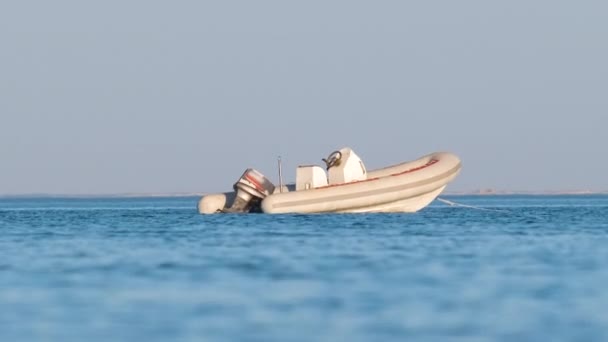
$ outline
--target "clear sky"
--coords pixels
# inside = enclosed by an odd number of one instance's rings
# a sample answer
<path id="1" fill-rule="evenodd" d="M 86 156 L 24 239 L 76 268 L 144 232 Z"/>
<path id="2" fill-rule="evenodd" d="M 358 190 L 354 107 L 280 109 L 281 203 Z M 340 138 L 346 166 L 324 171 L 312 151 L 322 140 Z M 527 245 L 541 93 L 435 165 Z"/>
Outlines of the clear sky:
<path id="1" fill-rule="evenodd" d="M 490 188 L 509 190 L 608 190 L 608 1 L 535 1 L 157 1 L 0 1 L 0 194 L 48 193 L 72 194 L 208 192 L 228 190 L 247 167 L 256 167 L 276 182 L 276 156 L 283 156 L 285 180 L 295 179 L 295 165 L 317 163 L 330 152 L 344 146 L 351 146 L 371 169 L 415 158 L 440 149 L 460 155 L 464 170 L 448 189 L 456 191 Z"/>

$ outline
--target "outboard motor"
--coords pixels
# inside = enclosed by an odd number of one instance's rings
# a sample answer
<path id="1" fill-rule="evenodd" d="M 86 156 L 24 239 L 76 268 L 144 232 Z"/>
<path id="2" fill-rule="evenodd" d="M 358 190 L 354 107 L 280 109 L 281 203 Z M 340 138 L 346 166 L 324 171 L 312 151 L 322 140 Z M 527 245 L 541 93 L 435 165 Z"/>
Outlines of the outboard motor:
<path id="1" fill-rule="evenodd" d="M 258 208 L 261 201 L 267 196 L 273 193 L 275 188 L 274 184 L 268 180 L 265 176 L 258 171 L 249 167 L 234 185 L 233 187 L 236 193 L 235 199 L 231 207 L 223 209 L 223 212 L 230 213 L 242 213 L 254 211 Z"/>

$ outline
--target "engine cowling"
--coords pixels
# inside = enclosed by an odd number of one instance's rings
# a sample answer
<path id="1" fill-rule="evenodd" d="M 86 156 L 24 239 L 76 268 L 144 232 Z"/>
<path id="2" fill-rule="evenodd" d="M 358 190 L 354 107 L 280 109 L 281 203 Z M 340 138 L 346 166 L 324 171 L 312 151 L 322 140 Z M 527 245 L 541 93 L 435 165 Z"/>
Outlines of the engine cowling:
<path id="1" fill-rule="evenodd" d="M 241 213 L 253 211 L 265 197 L 273 193 L 275 188 L 274 184 L 261 173 L 254 169 L 248 168 L 233 186 L 236 193 L 236 196 L 234 201 L 230 208 L 226 208 L 222 211 L 230 213 Z"/>

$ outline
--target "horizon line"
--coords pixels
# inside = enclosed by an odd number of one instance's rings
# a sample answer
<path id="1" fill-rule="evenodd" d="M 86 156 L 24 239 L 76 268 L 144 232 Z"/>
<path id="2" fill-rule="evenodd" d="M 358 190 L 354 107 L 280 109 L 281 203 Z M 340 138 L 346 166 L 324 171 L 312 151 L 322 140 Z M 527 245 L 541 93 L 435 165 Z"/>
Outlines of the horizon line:
<path id="1" fill-rule="evenodd" d="M 159 192 L 157 193 L 91 193 L 87 194 L 77 193 L 27 193 L 5 194 L 0 194 L 0 198 L 143 198 L 166 197 L 193 197 L 202 196 L 213 193 L 223 193 L 221 192 Z M 540 191 L 534 190 L 505 190 L 483 189 L 478 190 L 446 191 L 441 194 L 444 195 L 537 195 L 581 195 L 608 194 L 608 190 L 597 191 L 587 190 L 544 190 Z"/>

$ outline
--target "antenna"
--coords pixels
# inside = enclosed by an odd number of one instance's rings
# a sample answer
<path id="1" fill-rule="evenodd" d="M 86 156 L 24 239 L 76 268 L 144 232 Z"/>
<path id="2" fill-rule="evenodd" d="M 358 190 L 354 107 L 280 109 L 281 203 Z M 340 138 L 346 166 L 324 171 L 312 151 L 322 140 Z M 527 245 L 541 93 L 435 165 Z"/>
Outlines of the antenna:
<path id="1" fill-rule="evenodd" d="M 282 163 L 281 156 L 278 156 L 278 167 L 279 185 L 279 190 L 281 194 L 283 191 L 283 187 L 282 170 Z"/>

